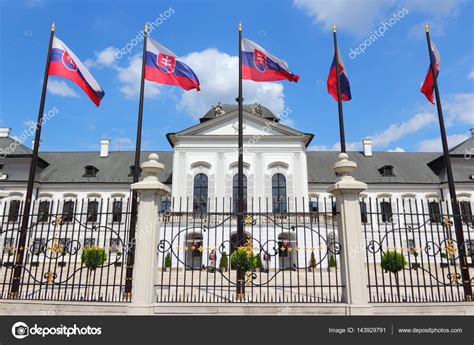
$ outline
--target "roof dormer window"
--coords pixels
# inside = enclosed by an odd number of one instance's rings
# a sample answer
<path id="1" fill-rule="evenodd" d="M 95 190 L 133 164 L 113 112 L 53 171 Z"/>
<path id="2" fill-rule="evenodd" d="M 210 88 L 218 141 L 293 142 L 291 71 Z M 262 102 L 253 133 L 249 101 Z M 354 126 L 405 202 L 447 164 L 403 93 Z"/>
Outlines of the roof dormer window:
<path id="1" fill-rule="evenodd" d="M 393 166 L 389 165 L 385 165 L 379 169 L 380 174 L 385 177 L 389 177 L 394 176 L 393 170 Z"/>
<path id="2" fill-rule="evenodd" d="M 135 166 L 133 165 L 129 167 L 130 170 L 128 175 L 129 177 L 133 177 L 135 172 Z M 139 171 L 139 175 L 141 175 L 142 170 L 140 166 Z"/>
<path id="3" fill-rule="evenodd" d="M 95 166 L 89 165 L 84 167 L 85 171 L 83 177 L 96 177 L 97 172 L 99 171 Z"/>

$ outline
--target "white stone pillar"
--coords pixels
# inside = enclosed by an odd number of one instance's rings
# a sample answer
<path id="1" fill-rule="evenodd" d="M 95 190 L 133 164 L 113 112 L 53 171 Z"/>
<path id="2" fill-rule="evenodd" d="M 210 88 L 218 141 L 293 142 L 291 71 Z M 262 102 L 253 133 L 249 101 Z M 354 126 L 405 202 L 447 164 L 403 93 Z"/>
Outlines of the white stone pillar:
<path id="1" fill-rule="evenodd" d="M 160 182 L 157 175 L 164 169 L 164 165 L 158 161 L 159 159 L 158 155 L 153 153 L 149 155 L 148 160 L 141 165 L 143 177 L 142 181 L 132 184 L 131 189 L 138 192 L 139 198 L 136 236 L 135 259 L 133 271 L 133 280 L 132 303 L 131 313 L 136 314 L 151 314 L 153 311 L 152 305 L 156 300 L 154 286 L 156 281 L 157 267 L 157 247 L 160 236 L 160 223 L 159 214 L 161 198 L 170 192 L 170 188 Z"/>
<path id="2" fill-rule="evenodd" d="M 359 201 L 359 194 L 367 189 L 367 185 L 354 179 L 351 174 L 357 167 L 356 163 L 348 160 L 348 155 L 342 152 L 339 156 L 339 161 L 335 163 L 333 169 L 340 177 L 336 183 L 328 188 L 328 192 L 332 193 L 336 198 L 338 214 L 338 236 L 341 247 L 340 271 L 343 287 L 343 302 L 348 304 L 347 314 L 351 315 L 364 314 L 371 314 L 371 308 L 368 303 L 369 299 L 367 284 L 367 272 L 364 261 L 366 249 L 363 240 L 363 234 Z"/>

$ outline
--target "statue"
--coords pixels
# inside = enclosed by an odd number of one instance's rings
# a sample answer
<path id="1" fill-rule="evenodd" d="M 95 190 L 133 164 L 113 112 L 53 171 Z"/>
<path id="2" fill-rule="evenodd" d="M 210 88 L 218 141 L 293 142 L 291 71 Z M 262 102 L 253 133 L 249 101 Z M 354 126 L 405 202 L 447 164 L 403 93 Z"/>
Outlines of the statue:
<path id="1" fill-rule="evenodd" d="M 251 105 L 251 110 L 252 114 L 262 116 L 262 106 L 260 104 L 256 103 Z"/>
<path id="2" fill-rule="evenodd" d="M 214 104 L 212 107 L 214 111 L 215 117 L 220 116 L 225 114 L 225 112 L 222 107 L 220 101 L 218 104 L 214 106 Z"/>

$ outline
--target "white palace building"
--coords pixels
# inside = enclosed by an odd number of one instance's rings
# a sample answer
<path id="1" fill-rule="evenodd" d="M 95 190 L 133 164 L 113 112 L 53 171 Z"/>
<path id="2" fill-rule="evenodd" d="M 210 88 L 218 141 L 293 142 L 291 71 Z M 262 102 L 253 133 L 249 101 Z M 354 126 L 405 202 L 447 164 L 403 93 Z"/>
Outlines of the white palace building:
<path id="1" fill-rule="evenodd" d="M 306 203 L 296 207 L 318 207 L 315 199 L 330 199 L 326 189 L 338 179 L 332 168 L 337 159 L 338 151 L 307 151 L 314 134 L 301 132 L 281 124 L 276 116 L 268 108 L 257 105 L 244 105 L 244 169 L 247 200 L 267 200 L 269 209 L 275 211 L 292 211 L 299 202 Z M 171 147 L 170 151 L 157 152 L 165 168 L 160 177 L 161 181 L 171 188 L 170 199 L 181 200 L 181 209 L 204 211 L 223 208 L 229 211 L 231 200 L 237 193 L 237 105 L 219 105 L 206 112 L 197 125 L 166 135 Z M 125 197 L 129 195 L 133 172 L 134 152 L 110 152 L 108 139 L 102 139 L 100 152 L 40 152 L 37 169 L 34 197 L 37 201 L 76 199 Z M 363 196 L 374 198 L 417 199 L 441 201 L 449 200 L 444 160 L 441 153 L 423 152 L 373 152 L 371 139 L 363 139 L 363 152 L 349 152 L 349 158 L 358 164 L 354 178 L 367 183 L 368 189 Z M 0 206 L 14 209 L 25 193 L 32 150 L 11 137 L 10 128 L 0 128 Z M 461 202 L 466 201 L 463 211 L 470 212 L 469 203 L 474 200 L 474 165 L 470 159 L 474 145 L 474 132 L 471 128 L 471 137 L 450 150 L 458 197 Z M 140 160 L 145 161 L 151 152 L 142 152 Z M 169 202 L 165 201 L 162 208 L 169 208 Z"/>

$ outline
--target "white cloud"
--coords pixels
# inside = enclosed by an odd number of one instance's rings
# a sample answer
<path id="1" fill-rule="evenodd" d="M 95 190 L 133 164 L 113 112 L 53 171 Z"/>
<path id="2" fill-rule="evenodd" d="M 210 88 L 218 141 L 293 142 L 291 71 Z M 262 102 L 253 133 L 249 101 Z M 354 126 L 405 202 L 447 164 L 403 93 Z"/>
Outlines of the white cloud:
<path id="1" fill-rule="evenodd" d="M 190 53 L 181 59 L 190 66 L 199 78 L 201 86 L 201 92 L 189 91 L 182 94 L 177 106 L 178 110 L 182 110 L 196 119 L 200 117 L 214 104 L 218 102 L 236 104 L 235 99 L 238 94 L 238 60 L 237 56 L 231 56 L 214 48 L 210 48 L 202 51 Z M 244 103 L 253 103 L 257 102 L 263 104 L 276 113 L 281 113 L 284 109 L 285 104 L 284 99 L 283 85 L 278 83 L 244 81 L 243 86 L 243 91 Z"/>
<path id="2" fill-rule="evenodd" d="M 70 97 L 79 98 L 79 94 L 68 85 L 65 80 L 59 80 L 51 79 L 49 80 L 48 81 L 47 90 L 53 94 L 65 97 Z"/>
<path id="3" fill-rule="evenodd" d="M 293 5 L 303 11 L 309 16 L 312 17 L 315 24 L 321 25 L 323 29 L 328 30 L 335 24 L 345 32 L 349 32 L 359 37 L 367 35 L 384 21 L 390 18 L 392 14 L 397 12 L 405 7 L 409 13 L 419 13 L 426 16 L 428 21 L 433 24 L 434 33 L 443 33 L 446 18 L 452 18 L 457 16 L 460 11 L 460 6 L 466 0 L 450 0 L 436 1 L 436 5 L 433 4 L 433 0 L 334 0 L 294 0 Z M 424 22 L 412 27 L 411 33 L 417 36 L 422 37 L 424 33 L 423 26 Z"/>
<path id="4" fill-rule="evenodd" d="M 424 140 L 418 143 L 417 146 L 418 151 L 425 152 L 441 152 L 442 148 L 441 137 L 436 137 L 436 138 Z M 451 148 L 455 146 L 468 139 L 470 137 L 465 134 L 457 134 L 448 136 L 447 135 L 448 147 Z"/>
<path id="5" fill-rule="evenodd" d="M 468 74 L 467 78 L 471 80 L 474 80 L 474 70 L 472 71 Z"/>
<path id="6" fill-rule="evenodd" d="M 128 98 L 132 99 L 138 97 L 140 89 L 140 85 L 142 64 L 142 57 L 137 55 L 131 58 L 128 62 L 128 66 L 124 68 L 120 67 L 114 67 L 118 72 L 118 78 L 122 85 L 120 86 L 119 90 Z M 153 83 L 145 81 L 145 98 L 156 98 L 160 93 L 160 88 L 159 84 Z"/>
<path id="7" fill-rule="evenodd" d="M 392 124 L 386 129 L 371 136 L 374 146 L 385 147 L 401 138 L 411 134 L 415 133 L 429 125 L 430 125 L 436 122 L 436 117 L 434 113 L 428 112 L 423 112 L 417 114 L 411 118 L 407 121 L 399 124 Z"/>
<path id="8" fill-rule="evenodd" d="M 131 138 L 125 137 L 116 137 L 112 139 L 111 140 L 111 147 L 113 151 L 126 151 L 135 149 L 135 143 Z"/>
<path id="9" fill-rule="evenodd" d="M 116 60 L 116 50 L 115 48 L 110 46 L 106 48 L 99 52 L 95 52 L 95 60 L 87 59 L 84 63 L 88 68 L 91 67 L 109 67 L 115 64 Z"/>
<path id="10" fill-rule="evenodd" d="M 364 138 L 372 138 L 374 148 L 375 147 L 386 147 L 391 144 L 408 135 L 414 134 L 436 122 L 436 116 L 430 112 L 421 112 L 416 114 L 408 120 L 399 124 L 392 124 L 384 130 L 371 135 L 364 136 Z M 321 145 L 313 145 L 308 149 L 313 150 L 320 150 L 324 151 L 331 150 L 333 151 L 340 150 L 340 144 L 336 142 L 333 146 Z M 362 146 L 361 142 L 349 142 L 345 144 L 348 151 L 362 151 Z M 398 147 L 394 150 L 390 150 L 388 151 L 401 152 L 402 148 Z"/>
<path id="11" fill-rule="evenodd" d="M 40 7 L 44 5 L 44 1 L 42 0 L 25 0 L 24 3 L 25 7 L 29 9 L 35 8 L 36 7 Z"/>
<path id="12" fill-rule="evenodd" d="M 314 22 L 321 25 L 326 30 L 330 30 L 334 24 L 342 30 L 351 32 L 358 36 L 362 36 L 368 34 L 373 28 L 376 20 L 383 19 L 383 14 L 397 1 L 393 0 L 368 0 L 364 1 L 344 0 L 294 0 L 294 5 L 308 15 L 312 17 Z"/>
<path id="13" fill-rule="evenodd" d="M 388 152 L 406 152 L 405 149 L 404 149 L 400 147 L 395 147 L 397 148 L 388 150 Z"/>
<path id="14" fill-rule="evenodd" d="M 460 93 L 449 96 L 447 101 L 443 104 L 443 109 L 446 114 L 446 122 L 448 126 L 450 126 L 456 123 L 461 124 L 474 125 L 474 93 Z"/>

